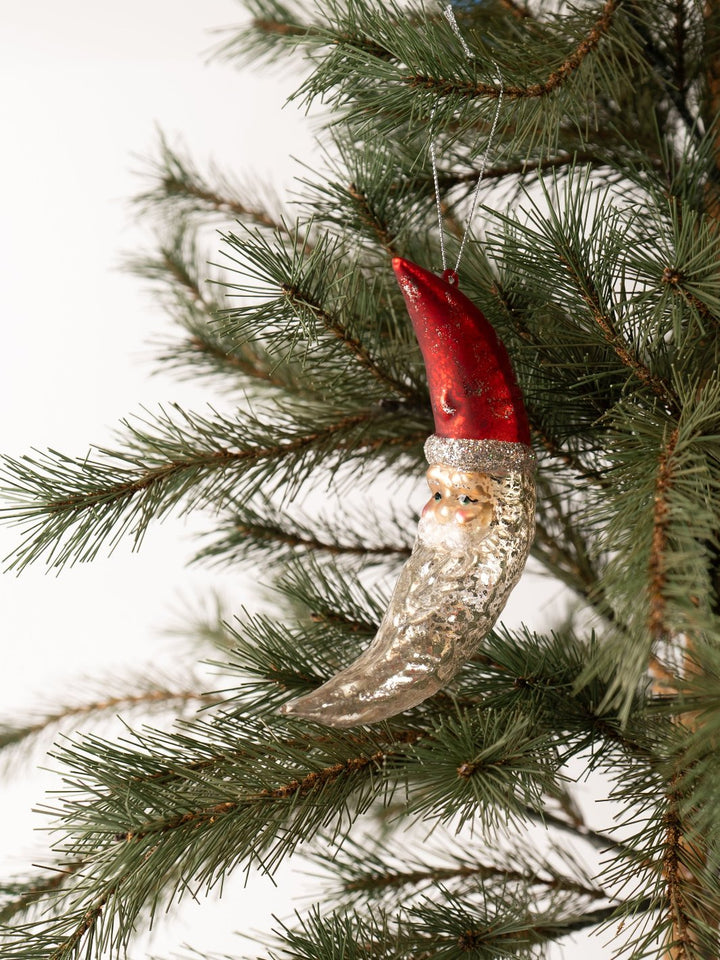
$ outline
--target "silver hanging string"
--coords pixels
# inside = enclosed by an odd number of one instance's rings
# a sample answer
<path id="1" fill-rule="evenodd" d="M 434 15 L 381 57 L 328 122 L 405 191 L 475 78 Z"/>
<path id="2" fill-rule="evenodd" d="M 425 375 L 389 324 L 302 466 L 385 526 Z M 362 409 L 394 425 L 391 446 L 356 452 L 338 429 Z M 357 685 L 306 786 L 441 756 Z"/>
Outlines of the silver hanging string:
<path id="1" fill-rule="evenodd" d="M 455 17 L 453 7 L 449 2 L 445 7 L 443 12 L 450 25 L 457 37 L 467 58 L 472 59 L 473 55 L 468 46 L 460 30 Z"/>
<path id="2" fill-rule="evenodd" d="M 433 106 L 430 118 L 431 130 L 430 153 L 435 194 L 436 208 L 438 224 L 441 258 L 443 273 L 447 268 L 447 263 L 444 236 L 442 206 L 441 202 L 438 172 L 436 156 L 435 134 L 432 129 L 434 122 L 436 108 Z"/>
<path id="3" fill-rule="evenodd" d="M 495 112 L 486 147 L 481 162 L 479 174 L 473 195 L 470 209 L 463 226 L 463 232 L 454 271 L 457 275 L 469 234 L 470 225 L 475 213 L 479 197 L 481 183 L 484 175 L 490 151 L 496 131 L 504 95 L 503 81 L 497 64 L 493 61 L 496 71 L 499 89 Z M 435 134 L 432 129 L 437 107 L 433 107 L 430 117 L 431 139 L 429 148 L 435 193 L 442 265 L 443 271 L 447 273 L 447 263 L 443 224 L 442 206 L 440 192 L 435 139 Z M 474 59 L 473 55 L 462 35 L 451 4 L 449 2 L 443 9 L 444 14 L 460 43 L 467 58 Z"/>

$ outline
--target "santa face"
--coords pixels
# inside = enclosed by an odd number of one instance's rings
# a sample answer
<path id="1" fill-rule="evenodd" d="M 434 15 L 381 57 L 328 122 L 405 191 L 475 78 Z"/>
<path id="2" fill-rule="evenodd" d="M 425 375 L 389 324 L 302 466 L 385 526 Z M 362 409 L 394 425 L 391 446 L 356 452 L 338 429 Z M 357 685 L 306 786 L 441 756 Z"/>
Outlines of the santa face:
<path id="1" fill-rule="evenodd" d="M 464 471 L 445 464 L 433 464 L 427 472 L 426 477 L 432 496 L 423 509 L 422 514 L 423 518 L 432 518 L 436 523 L 481 526 L 487 527 L 492 520 L 494 498 L 491 479 L 487 474 Z"/>

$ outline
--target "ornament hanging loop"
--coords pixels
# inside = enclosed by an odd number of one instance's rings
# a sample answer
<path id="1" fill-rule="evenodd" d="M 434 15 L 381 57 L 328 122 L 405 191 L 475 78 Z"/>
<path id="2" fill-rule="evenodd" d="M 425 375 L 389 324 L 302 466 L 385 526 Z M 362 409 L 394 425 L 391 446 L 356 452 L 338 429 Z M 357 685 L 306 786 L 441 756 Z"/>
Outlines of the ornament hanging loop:
<path id="1" fill-rule="evenodd" d="M 464 224 L 460 245 L 454 269 L 448 270 L 444 236 L 443 213 L 440 191 L 435 138 L 435 130 L 432 131 L 429 151 L 431 161 L 438 222 L 441 259 L 444 279 L 453 285 L 458 284 L 458 272 L 470 231 L 470 226 L 475 213 L 479 197 L 480 188 L 484 175 L 490 150 L 494 139 L 504 96 L 504 86 L 498 65 L 493 61 L 499 86 L 495 112 L 481 164 L 469 211 Z M 443 10 L 444 14 L 460 43 L 467 58 L 471 61 L 474 57 L 461 33 L 452 5 L 448 3 Z M 437 108 L 433 107 L 430 118 L 431 128 L 432 129 Z"/>

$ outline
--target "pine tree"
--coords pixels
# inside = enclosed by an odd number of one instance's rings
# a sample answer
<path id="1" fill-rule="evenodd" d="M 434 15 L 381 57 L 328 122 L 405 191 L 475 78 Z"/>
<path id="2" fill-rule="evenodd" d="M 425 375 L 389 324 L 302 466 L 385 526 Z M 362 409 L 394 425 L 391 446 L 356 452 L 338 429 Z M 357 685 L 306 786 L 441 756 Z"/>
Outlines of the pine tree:
<path id="1" fill-rule="evenodd" d="M 275 0 L 246 0 L 252 24 L 228 36 L 219 53 L 229 60 L 273 64 L 294 56 L 306 72 L 295 99 L 319 109 L 327 165 L 300 180 L 300 202 L 279 212 L 242 191 L 230 175 L 204 174 L 164 142 L 140 206 L 163 226 L 158 250 L 133 266 L 153 283 L 180 328 L 161 364 L 218 386 L 217 404 L 201 412 L 168 407 L 127 420 L 118 446 L 77 457 L 50 452 L 4 461 L 4 517 L 23 531 L 11 569 L 42 561 L 54 568 L 92 559 L 122 539 L 138 545 L 150 523 L 171 512 L 200 511 L 208 524 L 198 561 L 231 567 L 260 558 L 276 587 L 276 608 L 260 615 L 229 610 L 201 629 L 214 640 L 229 689 L 197 699 L 203 711 L 168 728 L 136 727 L 118 743 L 99 735 L 61 741 L 53 753 L 65 776 L 47 866 L 1 884 L 2 960 L 125 957 L 135 929 L 190 889 L 211 892 L 231 872 L 256 864 L 271 872 L 296 851 L 319 861 L 328 877 L 323 901 L 278 925 L 259 955 L 271 959 L 541 957 L 579 931 L 599 932 L 610 957 L 712 958 L 719 955 L 720 669 L 718 602 L 720 487 L 720 232 L 720 8 L 712 1 L 611 0 L 552 5 L 499 0 L 455 5 L 460 37 L 442 8 L 356 0 L 289 6 Z M 376 630 L 387 595 L 365 576 L 371 567 L 389 588 L 412 543 L 413 511 L 378 489 L 377 480 L 400 492 L 423 473 L 422 442 L 433 431 L 423 366 L 389 262 L 396 254 L 437 269 L 440 242 L 430 149 L 433 144 L 449 253 L 458 250 L 494 117 L 498 120 L 462 267 L 462 284 L 507 344 L 528 405 L 538 465 L 536 561 L 571 592 L 575 606 L 549 629 L 496 627 L 449 689 L 390 721 L 341 731 L 278 715 L 280 705 L 312 689 L 354 658 Z M 99 711 L 127 703 L 194 699 L 157 679 L 86 707 Z M 602 784 L 616 818 L 579 806 L 576 784 L 589 776 Z M 8 723 L 0 747 L 20 750 L 39 726 Z M 215 266 L 204 264 L 206 226 L 221 223 Z"/>

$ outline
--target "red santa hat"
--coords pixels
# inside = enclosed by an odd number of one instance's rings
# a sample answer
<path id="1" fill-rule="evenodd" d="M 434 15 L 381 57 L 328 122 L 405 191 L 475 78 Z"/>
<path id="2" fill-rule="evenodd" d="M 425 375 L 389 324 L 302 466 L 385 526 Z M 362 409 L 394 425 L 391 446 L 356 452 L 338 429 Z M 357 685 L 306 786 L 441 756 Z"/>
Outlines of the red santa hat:
<path id="1" fill-rule="evenodd" d="M 436 432 L 424 446 L 429 463 L 445 463 L 466 470 L 498 474 L 531 468 L 535 461 L 530 445 L 530 432 L 522 396 L 506 350 L 483 314 L 458 288 L 456 273 L 447 271 L 440 277 L 402 258 L 394 258 L 392 262 L 425 361 Z"/>

